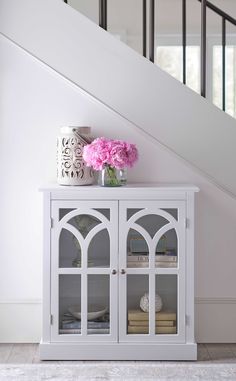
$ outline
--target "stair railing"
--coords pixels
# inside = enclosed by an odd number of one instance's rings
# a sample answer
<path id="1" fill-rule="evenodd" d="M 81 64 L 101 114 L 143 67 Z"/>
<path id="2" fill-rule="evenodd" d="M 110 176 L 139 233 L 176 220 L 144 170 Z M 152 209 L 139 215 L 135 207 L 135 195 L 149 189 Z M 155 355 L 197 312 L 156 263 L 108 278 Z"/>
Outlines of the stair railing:
<path id="1" fill-rule="evenodd" d="M 201 4 L 201 82 L 201 95 L 206 98 L 207 68 L 207 9 L 211 10 L 222 18 L 221 38 L 222 50 L 222 108 L 224 112 L 226 108 L 226 21 L 232 25 L 236 26 L 236 20 L 231 16 L 207 0 L 198 0 Z M 148 57 L 150 61 L 154 63 L 155 57 L 155 0 L 142 0 L 142 34 L 143 56 L 147 58 L 147 14 L 149 14 L 149 29 L 148 33 L 149 41 L 149 52 Z M 182 82 L 186 85 L 186 75 L 187 67 L 186 54 L 187 42 L 186 44 L 187 36 L 187 9 L 186 0 L 182 0 L 182 64 Z M 99 0 L 99 26 L 106 30 L 107 30 L 107 0 Z M 147 12 L 147 7 L 149 3 L 149 12 Z M 65 3 L 68 3 L 68 0 L 64 0 Z"/>
<path id="2" fill-rule="evenodd" d="M 206 0 L 198 0 L 201 4 L 201 95 L 205 97 L 206 95 L 206 9 L 209 8 L 215 13 L 222 18 L 222 28 L 221 32 L 222 40 L 221 39 L 222 47 L 222 108 L 224 112 L 226 108 L 226 21 L 230 23 L 236 27 L 236 19 L 229 15 L 219 8 L 210 2 Z"/>

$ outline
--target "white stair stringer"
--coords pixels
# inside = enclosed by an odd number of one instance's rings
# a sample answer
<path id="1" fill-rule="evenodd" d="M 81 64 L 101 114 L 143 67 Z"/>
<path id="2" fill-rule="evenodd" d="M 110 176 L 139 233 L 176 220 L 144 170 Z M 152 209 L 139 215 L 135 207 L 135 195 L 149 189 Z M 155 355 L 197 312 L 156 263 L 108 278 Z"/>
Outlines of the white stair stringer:
<path id="1" fill-rule="evenodd" d="M 100 28 L 88 19 L 67 5 L 61 0 L 0 0 L 0 31 L 3 35 L 52 68 L 95 98 L 145 132 L 172 151 L 198 169 L 219 186 L 236 197 L 236 170 L 235 161 L 236 125 L 235 120 L 183 85 L 128 47 Z"/>

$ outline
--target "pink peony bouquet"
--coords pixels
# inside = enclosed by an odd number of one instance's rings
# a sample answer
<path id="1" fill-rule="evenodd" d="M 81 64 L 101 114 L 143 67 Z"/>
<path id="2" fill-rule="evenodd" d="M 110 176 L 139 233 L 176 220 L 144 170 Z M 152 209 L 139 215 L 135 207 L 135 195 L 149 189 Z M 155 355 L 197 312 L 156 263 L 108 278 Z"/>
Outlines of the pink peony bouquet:
<path id="1" fill-rule="evenodd" d="M 94 140 L 92 143 L 85 146 L 83 152 L 83 158 L 87 165 L 87 166 L 91 167 L 96 170 L 101 170 L 108 166 L 111 168 L 122 169 L 128 167 L 132 167 L 138 158 L 138 153 L 137 149 L 135 145 L 121 140 L 113 140 L 102 137 Z"/>

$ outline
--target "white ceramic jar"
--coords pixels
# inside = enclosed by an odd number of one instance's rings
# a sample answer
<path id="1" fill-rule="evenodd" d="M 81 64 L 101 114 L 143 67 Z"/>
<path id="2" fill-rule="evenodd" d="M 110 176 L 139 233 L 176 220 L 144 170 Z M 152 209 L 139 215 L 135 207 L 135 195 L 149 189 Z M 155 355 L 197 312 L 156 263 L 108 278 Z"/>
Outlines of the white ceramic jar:
<path id="1" fill-rule="evenodd" d="M 65 127 L 61 127 L 60 131 L 60 135 L 57 139 L 57 180 L 60 185 L 88 185 L 93 184 L 94 180 L 94 174 L 91 168 L 87 167 L 82 157 L 83 149 L 85 145 L 91 143 L 92 139 L 91 134 L 91 127 L 85 127 L 67 126 Z"/>

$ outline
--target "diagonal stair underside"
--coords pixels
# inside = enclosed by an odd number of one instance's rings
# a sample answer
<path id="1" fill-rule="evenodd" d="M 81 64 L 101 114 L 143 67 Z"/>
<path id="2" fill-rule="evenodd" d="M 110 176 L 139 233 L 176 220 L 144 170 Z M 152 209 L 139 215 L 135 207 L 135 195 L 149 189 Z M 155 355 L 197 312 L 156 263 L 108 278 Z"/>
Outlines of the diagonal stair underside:
<path id="1" fill-rule="evenodd" d="M 30 53 L 65 77 L 142 130 L 204 173 L 222 188 L 236 196 L 236 152 L 235 148 L 236 138 L 236 125 L 235 120 L 177 81 L 131 49 L 113 37 L 76 11 L 59 0 L 0 0 L 0 32 Z"/>

